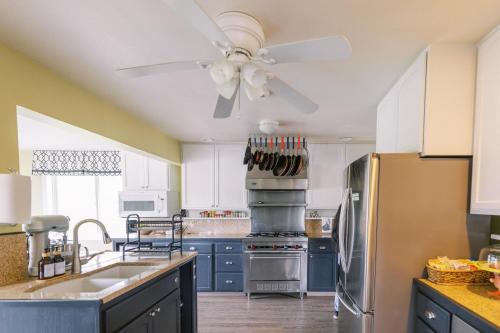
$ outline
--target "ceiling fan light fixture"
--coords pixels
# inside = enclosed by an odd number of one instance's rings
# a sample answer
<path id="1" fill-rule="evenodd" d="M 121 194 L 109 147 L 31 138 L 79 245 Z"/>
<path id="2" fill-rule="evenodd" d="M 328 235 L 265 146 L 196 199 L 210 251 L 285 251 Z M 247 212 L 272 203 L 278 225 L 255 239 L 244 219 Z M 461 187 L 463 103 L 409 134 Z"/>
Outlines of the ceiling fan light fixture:
<path id="1" fill-rule="evenodd" d="M 221 59 L 214 62 L 210 68 L 210 75 L 214 82 L 218 85 L 226 83 L 230 81 L 236 76 L 237 70 L 233 64 L 225 59 Z"/>
<path id="2" fill-rule="evenodd" d="M 255 88 L 262 88 L 267 82 L 268 78 L 268 74 L 253 63 L 246 63 L 242 68 L 242 75 L 245 80 L 249 84 Z"/>
<path id="3" fill-rule="evenodd" d="M 218 93 L 222 96 L 227 99 L 231 99 L 235 90 L 236 89 L 238 84 L 238 78 L 234 78 L 222 84 L 217 84 L 216 87 Z"/>
<path id="4" fill-rule="evenodd" d="M 270 91 L 265 87 L 261 87 L 257 88 L 252 86 L 247 82 L 245 80 L 243 84 L 245 92 L 247 96 L 250 101 L 253 101 L 257 99 L 266 97 L 270 95 Z"/>
<path id="5" fill-rule="evenodd" d="M 259 122 L 259 130 L 263 133 L 269 135 L 273 134 L 279 126 L 279 122 L 278 121 L 270 120 L 263 120 Z"/>

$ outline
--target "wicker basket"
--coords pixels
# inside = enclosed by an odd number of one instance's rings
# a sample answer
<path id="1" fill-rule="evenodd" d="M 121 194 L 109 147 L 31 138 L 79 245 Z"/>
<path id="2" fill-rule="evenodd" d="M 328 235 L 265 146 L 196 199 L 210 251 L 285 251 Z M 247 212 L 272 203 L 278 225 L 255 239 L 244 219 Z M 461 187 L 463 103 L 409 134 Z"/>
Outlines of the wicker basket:
<path id="1" fill-rule="evenodd" d="M 427 265 L 428 280 L 437 284 L 448 285 L 485 285 L 490 284 L 489 279 L 493 277 L 493 274 L 489 272 L 481 270 L 467 271 L 445 270 L 439 270 Z"/>

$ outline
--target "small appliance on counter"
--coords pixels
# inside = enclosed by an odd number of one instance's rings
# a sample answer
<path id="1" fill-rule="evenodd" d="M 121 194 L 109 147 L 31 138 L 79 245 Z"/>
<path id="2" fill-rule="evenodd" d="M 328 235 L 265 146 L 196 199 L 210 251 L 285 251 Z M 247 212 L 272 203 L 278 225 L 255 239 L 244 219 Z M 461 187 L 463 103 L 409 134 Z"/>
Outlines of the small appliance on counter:
<path id="1" fill-rule="evenodd" d="M 29 255 L 28 272 L 30 276 L 38 276 L 38 264 L 42 258 L 42 255 L 46 250 L 51 248 L 49 232 L 57 232 L 63 234 L 62 246 L 66 246 L 67 240 L 66 234 L 69 228 L 69 217 L 61 215 L 46 215 L 42 216 L 35 216 L 31 217 L 31 223 L 23 226 L 23 229 L 26 233 L 28 237 L 28 251 Z"/>
<path id="2" fill-rule="evenodd" d="M 500 298 L 500 244 L 496 244 L 489 247 L 483 248 L 480 253 L 479 260 L 475 263 L 476 267 L 480 269 L 494 274 L 494 277 L 489 280 L 498 290 L 489 294 Z"/>

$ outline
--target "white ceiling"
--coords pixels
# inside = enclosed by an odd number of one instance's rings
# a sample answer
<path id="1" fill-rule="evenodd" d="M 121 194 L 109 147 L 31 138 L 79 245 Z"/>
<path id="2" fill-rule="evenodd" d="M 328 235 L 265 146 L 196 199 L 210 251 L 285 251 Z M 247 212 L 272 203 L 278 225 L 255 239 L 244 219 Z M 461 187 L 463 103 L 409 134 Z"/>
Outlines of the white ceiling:
<path id="1" fill-rule="evenodd" d="M 281 133 L 295 133 L 321 138 L 353 137 L 358 140 L 373 140 L 375 135 L 376 105 L 418 53 L 430 43 L 447 41 L 475 42 L 500 22 L 500 0 L 315 0 L 198 0 L 199 4 L 213 17 L 222 12 L 233 10 L 243 11 L 257 18 L 263 25 L 268 45 L 341 34 L 351 40 L 353 55 L 348 61 L 277 65 L 272 68 L 276 74 L 319 104 L 320 108 L 314 115 L 300 115 L 275 96 L 253 103 L 242 100 L 241 110 L 227 120 L 214 120 L 212 116 L 217 96 L 207 73 L 202 71 L 185 72 L 133 79 L 118 77 L 113 70 L 117 68 L 179 60 L 208 59 L 219 56 L 217 52 L 204 37 L 186 22 L 175 16 L 171 9 L 160 0 L 54 0 L 48 1 L 30 0 L 18 1 L 0 0 L 0 39 L 78 83 L 160 128 L 171 135 L 183 141 L 197 141 L 202 137 L 211 137 L 218 141 L 242 140 L 250 133 L 257 132 L 257 122 L 262 119 L 276 119 L 285 125 Z"/>

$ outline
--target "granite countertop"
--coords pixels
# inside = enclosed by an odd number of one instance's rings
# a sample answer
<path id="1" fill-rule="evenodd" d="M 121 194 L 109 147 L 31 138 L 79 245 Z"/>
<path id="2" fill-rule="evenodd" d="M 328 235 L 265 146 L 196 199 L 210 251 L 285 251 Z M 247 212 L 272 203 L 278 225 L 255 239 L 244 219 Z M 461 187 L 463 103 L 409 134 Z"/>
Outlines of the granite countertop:
<path id="1" fill-rule="evenodd" d="M 419 282 L 429 287 L 456 303 L 490 323 L 497 326 L 500 330 L 500 299 L 489 296 L 487 293 L 496 290 L 493 285 L 477 286 L 470 286 L 465 285 L 461 286 L 453 286 L 436 284 L 426 279 L 418 279 Z"/>
<path id="2" fill-rule="evenodd" d="M 69 271 L 63 276 L 54 278 L 47 280 L 38 280 L 35 278 L 28 278 L 24 281 L 0 287 L 0 300 L 100 300 L 105 303 L 165 273 L 173 270 L 185 263 L 193 259 L 197 254 L 194 252 L 172 253 L 172 259 L 169 259 L 165 256 L 149 256 L 127 255 L 123 260 L 121 252 L 108 252 L 97 256 L 87 264 L 82 267 L 82 274 L 73 274 Z M 58 283 L 85 277 L 97 272 L 119 265 L 138 266 L 151 266 L 147 270 L 137 275 L 127 279 L 101 291 L 81 293 L 77 292 L 51 291 L 44 291 L 43 288 Z"/>
<path id="3" fill-rule="evenodd" d="M 330 232 L 328 233 L 307 233 L 307 237 L 310 238 L 332 238 L 332 236 Z"/>
<path id="4" fill-rule="evenodd" d="M 183 238 L 188 239 L 216 239 L 214 238 L 221 239 L 239 239 L 244 238 L 246 237 L 248 233 L 229 233 L 213 232 L 209 232 L 205 233 L 191 233 L 183 234 Z"/>

